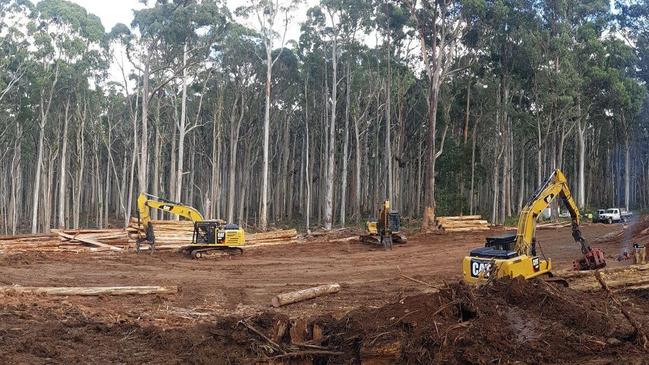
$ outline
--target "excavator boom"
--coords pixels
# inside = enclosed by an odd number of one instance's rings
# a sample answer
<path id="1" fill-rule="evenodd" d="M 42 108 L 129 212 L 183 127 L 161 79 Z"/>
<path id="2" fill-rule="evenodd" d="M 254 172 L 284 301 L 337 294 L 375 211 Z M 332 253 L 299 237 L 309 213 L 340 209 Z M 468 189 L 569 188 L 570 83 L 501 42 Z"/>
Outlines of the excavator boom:
<path id="1" fill-rule="evenodd" d="M 138 211 L 141 224 L 146 227 L 151 222 L 150 213 L 150 208 L 156 209 L 168 212 L 195 222 L 205 220 L 199 211 L 192 207 L 181 203 L 175 202 L 149 194 L 144 193 L 140 193 L 137 200 Z"/>

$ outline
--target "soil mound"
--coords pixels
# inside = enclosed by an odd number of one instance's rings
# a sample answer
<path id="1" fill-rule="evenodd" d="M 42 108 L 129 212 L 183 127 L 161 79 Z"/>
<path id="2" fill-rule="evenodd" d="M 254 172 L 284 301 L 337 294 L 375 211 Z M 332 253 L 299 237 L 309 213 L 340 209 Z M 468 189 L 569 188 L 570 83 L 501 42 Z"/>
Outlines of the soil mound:
<path id="1" fill-rule="evenodd" d="M 606 306 L 606 299 L 595 294 L 586 295 L 563 287 L 555 287 L 540 280 L 506 279 L 477 290 L 460 283 L 451 285 L 435 294 L 426 294 L 407 298 L 379 309 L 353 311 L 329 327 L 327 345 L 344 350 L 346 355 L 340 358 L 341 362 L 357 362 L 388 357 L 398 363 L 470 363 L 481 364 L 520 361 L 536 363 L 583 360 L 584 358 L 638 351 L 629 340 L 632 329 Z"/>
<path id="2" fill-rule="evenodd" d="M 69 306 L 51 307 L 27 303 L 2 306 L 3 320 L 0 324 L 0 361 L 4 363 L 102 363 L 283 364 L 480 364 L 525 362 L 530 363 L 584 363 L 604 359 L 616 363 L 648 363 L 649 356 L 634 341 L 632 329 L 603 293 L 583 293 L 537 280 L 504 279 L 477 289 L 458 282 L 448 285 L 438 292 L 410 296 L 379 308 L 367 308 L 355 310 L 338 319 L 328 316 L 294 319 L 275 312 L 268 312 L 249 318 L 230 317 L 163 328 L 151 322 L 145 323 L 127 320 L 110 323 L 87 318 L 85 314 Z M 645 326 L 649 325 L 647 301 L 636 297 L 630 306 Z M 29 329 L 21 326 L 28 321 Z"/>

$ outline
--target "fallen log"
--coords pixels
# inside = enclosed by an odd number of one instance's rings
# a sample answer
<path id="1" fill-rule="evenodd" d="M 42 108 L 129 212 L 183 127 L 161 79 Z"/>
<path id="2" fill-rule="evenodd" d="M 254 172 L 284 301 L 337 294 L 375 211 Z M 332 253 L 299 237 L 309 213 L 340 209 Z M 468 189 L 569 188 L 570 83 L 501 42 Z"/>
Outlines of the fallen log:
<path id="1" fill-rule="evenodd" d="M 466 228 L 451 228 L 445 229 L 447 228 L 443 229 L 448 232 L 466 232 L 479 231 L 483 231 L 490 230 L 490 227 L 478 226 L 474 227 Z"/>
<path id="2" fill-rule="evenodd" d="M 53 248 L 58 247 L 62 244 L 59 240 L 54 242 L 30 243 L 23 243 L 21 242 L 13 244 L 6 244 L 1 246 L 7 249 L 32 249 L 37 250 L 43 248 Z"/>
<path id="3" fill-rule="evenodd" d="M 439 223 L 445 226 L 451 227 L 452 226 L 458 226 L 477 225 L 488 225 L 488 221 L 486 220 L 472 220 L 452 221 L 446 221 L 440 220 Z"/>
<path id="4" fill-rule="evenodd" d="M 297 236 L 297 230 L 293 229 L 288 230 L 281 230 L 258 233 L 250 234 L 245 238 L 250 241 L 257 240 L 262 240 L 280 238 L 295 236 Z"/>
<path id="5" fill-rule="evenodd" d="M 0 293 L 7 293 L 11 292 L 36 294 L 57 295 L 71 295 L 86 296 L 109 295 L 137 295 L 160 294 L 175 294 L 179 289 L 175 286 L 164 287 L 162 286 L 127 286 L 105 287 L 32 287 L 10 286 L 1 286 Z"/>
<path id="6" fill-rule="evenodd" d="M 95 246 L 105 248 L 107 248 L 113 251 L 122 251 L 122 248 L 110 245 L 88 238 L 83 238 L 76 236 L 71 235 L 58 231 L 52 231 L 54 232 L 60 236 L 74 241 L 78 241 L 81 242 Z"/>
<path id="7" fill-rule="evenodd" d="M 274 307 L 278 307 L 314 298 L 325 295 L 339 292 L 341 288 L 339 284 L 335 283 L 301 290 L 277 295 L 272 299 L 272 304 Z"/>
<path id="8" fill-rule="evenodd" d="M 0 241 L 6 241 L 27 240 L 35 240 L 52 239 L 57 237 L 53 234 L 34 234 L 36 235 L 28 234 L 22 234 L 24 235 L 4 236 L 0 236 Z"/>
<path id="9" fill-rule="evenodd" d="M 641 265 L 631 265 L 614 268 L 607 268 L 600 271 L 606 274 L 618 273 L 620 272 L 645 271 L 649 271 L 649 264 L 643 264 Z M 566 279 L 572 278 L 589 277 L 594 277 L 594 271 L 582 271 L 564 270 L 556 271 L 555 274 L 556 275 Z"/>
<path id="10" fill-rule="evenodd" d="M 611 290 L 608 285 L 604 280 L 601 275 L 601 273 L 597 270 L 595 272 L 595 276 L 602 288 L 608 293 L 609 297 L 622 313 L 624 316 L 634 329 L 636 337 L 645 350 L 649 349 L 649 340 L 646 334 L 644 333 L 642 325 L 635 320 L 626 309 L 625 307 Z"/>
<path id="11" fill-rule="evenodd" d="M 297 240 L 293 239 L 289 240 L 283 240 L 272 242 L 261 242 L 249 244 L 244 245 L 246 246 L 240 246 L 243 247 L 245 251 L 252 249 L 260 248 L 268 246 L 282 245 L 293 244 L 297 244 L 298 242 Z"/>
<path id="12" fill-rule="evenodd" d="M 454 220 L 458 221 L 467 220 L 479 220 L 483 217 L 480 215 L 470 215 L 468 216 L 449 216 L 437 217 L 438 222 L 439 221 L 446 220 L 450 221 Z"/>

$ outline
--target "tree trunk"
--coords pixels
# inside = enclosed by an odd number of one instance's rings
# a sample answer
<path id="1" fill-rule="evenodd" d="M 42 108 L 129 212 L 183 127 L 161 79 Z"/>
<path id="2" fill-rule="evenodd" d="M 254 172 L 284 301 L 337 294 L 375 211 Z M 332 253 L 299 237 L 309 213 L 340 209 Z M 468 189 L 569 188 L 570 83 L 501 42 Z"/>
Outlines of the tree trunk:
<path id="1" fill-rule="evenodd" d="M 346 73 L 346 94 L 345 117 L 344 139 L 343 148 L 342 172 L 341 197 L 340 218 L 341 226 L 345 227 L 346 211 L 347 189 L 348 161 L 349 139 L 349 122 L 351 82 L 350 66 L 348 62 Z"/>
<path id="2" fill-rule="evenodd" d="M 259 224 L 262 231 L 267 229 L 268 225 L 268 185 L 269 163 L 269 140 L 270 106 L 271 86 L 273 62 L 272 57 L 272 50 L 270 46 L 270 42 L 266 42 L 266 74 L 265 97 L 264 122 L 263 131 L 263 152 L 262 175 L 262 186 L 260 214 Z"/>
<path id="3" fill-rule="evenodd" d="M 337 51 L 337 36 L 334 36 L 332 47 L 332 67 L 331 110 L 329 132 L 328 148 L 327 157 L 328 161 L 326 174 L 324 218 L 324 230 L 331 230 L 332 226 L 333 214 L 334 179 L 335 169 L 335 148 L 336 126 L 337 96 Z"/>
<path id="4" fill-rule="evenodd" d="M 585 149 L 586 151 L 585 138 L 586 127 L 584 124 L 582 127 L 581 114 L 578 118 L 578 129 L 577 133 L 578 147 L 578 163 L 579 167 L 578 176 L 578 185 L 577 204 L 580 209 L 584 209 L 585 205 L 585 200 L 586 195 L 585 186 L 585 156 L 586 158 Z"/>
<path id="5" fill-rule="evenodd" d="M 69 117 L 70 99 L 68 98 L 65 106 L 62 137 L 61 158 L 60 164 L 59 183 L 58 210 L 58 225 L 61 229 L 66 227 L 65 211 L 66 191 L 67 186 L 66 181 L 67 174 L 66 167 L 68 132 Z"/>
<path id="6" fill-rule="evenodd" d="M 144 66 L 142 91 L 141 130 L 140 147 L 138 173 L 138 187 L 140 192 L 146 192 L 148 189 L 147 181 L 148 149 L 148 111 L 149 107 L 150 69 L 150 64 L 153 50 L 149 47 Z"/>
<path id="7" fill-rule="evenodd" d="M 360 138 L 359 125 L 360 120 L 356 119 L 354 121 L 355 151 L 355 163 L 354 186 L 354 212 L 353 214 L 355 219 L 360 219 L 361 211 L 361 178 L 362 156 L 362 142 Z"/>
<path id="8" fill-rule="evenodd" d="M 187 42 L 184 43 L 183 50 L 183 63 L 181 109 L 181 113 L 179 122 L 177 126 L 178 128 L 178 154 L 175 190 L 175 201 L 179 202 L 182 201 L 184 166 L 184 150 L 185 138 L 187 130 L 186 124 L 187 106 Z"/>
<path id="9" fill-rule="evenodd" d="M 625 135 L 624 147 L 625 151 L 624 182 L 624 197 L 625 209 L 628 211 L 630 208 L 630 170 L 631 166 L 630 153 L 630 144 L 629 140 L 630 138 L 628 132 L 626 132 Z"/>
<path id="10" fill-rule="evenodd" d="M 474 215 L 474 210 L 475 204 L 474 200 L 475 192 L 474 188 L 475 186 L 475 173 L 476 157 L 476 153 L 477 135 L 479 123 L 481 118 L 478 117 L 473 128 L 472 136 L 471 169 L 470 196 L 470 204 L 469 202 L 470 207 L 469 212 L 470 210 L 470 215 Z"/>
<path id="11" fill-rule="evenodd" d="M 392 82 L 391 59 L 390 43 L 389 45 L 390 39 L 388 35 L 386 44 L 388 49 L 387 68 L 386 89 L 385 128 L 385 158 L 387 173 L 386 179 L 387 183 L 387 199 L 394 204 L 393 193 L 393 181 L 392 158 L 391 124 L 391 97 L 392 89 L 391 91 Z"/>
<path id="12" fill-rule="evenodd" d="M 212 140 L 211 183 L 210 197 L 211 201 L 211 216 L 213 219 L 220 218 L 220 206 L 219 202 L 220 198 L 220 171 L 221 165 L 220 161 L 221 149 L 221 126 L 224 92 L 220 91 L 213 116 Z"/>
<path id="13" fill-rule="evenodd" d="M 306 152 L 305 161 L 305 179 L 306 183 L 305 220 L 306 230 L 307 234 L 310 234 L 310 221 L 311 205 L 310 207 L 311 199 L 311 178 L 310 157 L 309 132 L 309 111 L 308 86 L 309 74 L 307 70 L 307 76 L 305 79 L 304 89 L 305 107 L 305 154 Z"/>
<path id="14" fill-rule="evenodd" d="M 41 175 L 43 168 L 43 153 L 45 133 L 45 129 L 53 97 L 58 80 L 59 70 L 58 61 L 55 67 L 55 75 L 46 101 L 45 90 L 41 90 L 40 101 L 40 113 L 39 134 L 35 176 L 33 191 L 32 212 L 32 222 L 31 233 L 34 234 L 38 231 L 38 218 L 39 196 L 41 188 Z"/>
<path id="15" fill-rule="evenodd" d="M 227 222 L 234 222 L 234 214 L 235 216 L 234 208 L 236 189 L 237 158 L 238 146 L 241 122 L 242 122 L 244 114 L 244 106 L 245 100 L 242 93 L 240 96 L 235 97 L 235 101 L 233 105 L 232 112 L 230 116 L 230 153 L 228 177 L 228 193 Z M 240 106 L 239 115 L 237 119 L 237 104 L 240 99 Z"/>
<path id="16" fill-rule="evenodd" d="M 159 96 L 157 99 L 155 114 L 155 132 L 154 157 L 153 175 L 152 194 L 155 196 L 159 196 L 160 192 L 160 176 L 161 144 L 160 123 L 160 119 L 161 99 Z M 152 220 L 158 220 L 158 210 L 154 209 L 150 211 L 150 216 Z"/>

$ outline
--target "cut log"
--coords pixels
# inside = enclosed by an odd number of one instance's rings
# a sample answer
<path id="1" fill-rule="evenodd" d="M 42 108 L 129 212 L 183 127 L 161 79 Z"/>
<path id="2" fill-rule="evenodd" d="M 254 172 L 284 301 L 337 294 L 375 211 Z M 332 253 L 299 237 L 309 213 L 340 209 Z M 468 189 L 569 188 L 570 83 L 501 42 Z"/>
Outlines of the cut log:
<path id="1" fill-rule="evenodd" d="M 122 248 L 110 245 L 88 238 L 74 237 L 76 236 L 70 235 L 59 231 L 55 232 L 55 233 L 64 238 L 81 242 L 95 246 L 100 247 L 107 248 L 113 251 L 122 251 Z"/>
<path id="2" fill-rule="evenodd" d="M 160 294 L 175 294 L 178 290 L 176 286 L 170 286 L 166 287 L 160 286 L 128 286 L 106 287 L 32 287 L 10 286 L 1 286 L 0 293 L 6 293 L 10 292 L 55 295 L 69 295 L 86 296 L 109 295 L 137 295 Z"/>
<path id="3" fill-rule="evenodd" d="M 444 220 L 451 221 L 456 220 L 454 221 L 473 220 L 478 220 L 482 219 L 481 215 L 471 215 L 469 216 L 451 216 L 437 217 L 438 222 L 439 221 Z"/>
<path id="4" fill-rule="evenodd" d="M 273 242 L 260 242 L 256 243 L 248 244 L 244 246 L 243 247 L 245 251 L 252 249 L 256 249 L 261 248 L 268 246 L 284 245 L 291 244 L 296 244 L 299 242 L 296 240 L 293 239 L 289 240 L 281 240 Z"/>
<path id="5" fill-rule="evenodd" d="M 453 228 L 445 229 L 445 231 L 450 232 L 463 232 L 482 231 L 486 231 L 491 229 L 488 227 L 477 226 L 475 227 L 457 228 Z"/>
<path id="6" fill-rule="evenodd" d="M 622 304 L 615 294 L 612 292 L 599 271 L 595 271 L 595 276 L 603 289 L 608 293 L 609 297 L 622 313 L 635 330 L 636 337 L 645 350 L 649 349 L 649 339 L 645 333 L 643 327 L 637 320 L 632 317 L 626 308 L 624 304 Z"/>
<path id="7" fill-rule="evenodd" d="M 478 227 L 489 227 L 489 223 L 486 222 L 488 221 L 462 221 L 460 222 L 450 222 L 441 224 L 439 225 L 443 228 L 457 228 Z"/>
<path id="8" fill-rule="evenodd" d="M 298 233 L 294 228 L 289 230 L 280 230 L 260 233 L 256 233 L 247 235 L 246 240 L 247 241 L 263 240 L 279 238 L 290 237 L 295 237 Z"/>
<path id="9" fill-rule="evenodd" d="M 272 299 L 272 304 L 274 307 L 278 307 L 314 298 L 325 295 L 339 292 L 341 288 L 339 284 L 335 283 L 335 284 L 324 285 L 287 293 L 280 294 L 276 296 Z"/>
<path id="10" fill-rule="evenodd" d="M 446 226 L 452 226 L 473 225 L 488 225 L 488 221 L 486 220 L 478 219 L 480 220 L 467 220 L 455 221 L 457 220 L 445 221 L 441 220 L 437 222 L 439 222 Z"/>

